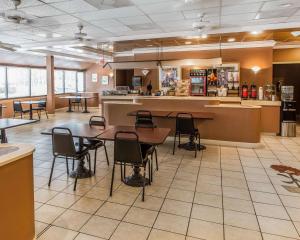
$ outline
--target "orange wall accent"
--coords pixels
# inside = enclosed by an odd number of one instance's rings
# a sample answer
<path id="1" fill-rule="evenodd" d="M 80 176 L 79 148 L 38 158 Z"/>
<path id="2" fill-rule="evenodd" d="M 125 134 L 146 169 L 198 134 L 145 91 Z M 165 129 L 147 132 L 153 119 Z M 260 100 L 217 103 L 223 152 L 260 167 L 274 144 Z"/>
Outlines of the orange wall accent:
<path id="1" fill-rule="evenodd" d="M 300 63 L 300 48 L 292 48 L 290 49 L 274 49 L 273 52 L 273 62 L 276 63 Z"/>
<path id="2" fill-rule="evenodd" d="M 265 48 L 254 48 L 232 49 L 228 49 L 222 50 L 222 58 L 224 63 L 240 63 L 241 81 L 243 82 L 245 81 L 249 84 L 251 84 L 255 77 L 255 83 L 259 86 L 261 86 L 272 82 L 272 72 L 273 50 L 270 46 Z M 182 52 L 165 52 L 162 59 L 169 59 L 173 60 L 184 59 L 198 59 L 213 58 L 220 57 L 220 54 L 219 50 L 208 50 L 204 51 Z M 158 60 L 157 53 L 148 53 L 146 54 L 137 54 L 133 57 L 120 57 L 115 59 L 115 61 L 137 60 Z M 251 69 L 253 66 L 257 66 L 261 67 L 261 71 L 255 76 Z M 157 76 L 158 79 L 158 73 Z"/>

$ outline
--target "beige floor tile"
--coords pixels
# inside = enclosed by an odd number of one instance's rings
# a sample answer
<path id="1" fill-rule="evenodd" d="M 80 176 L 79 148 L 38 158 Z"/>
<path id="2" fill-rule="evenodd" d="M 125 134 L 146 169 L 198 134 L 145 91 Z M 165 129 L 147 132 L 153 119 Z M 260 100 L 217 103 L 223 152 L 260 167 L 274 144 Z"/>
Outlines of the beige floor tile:
<path id="1" fill-rule="evenodd" d="M 85 197 L 86 197 L 102 200 L 107 200 L 109 196 L 109 189 L 105 188 L 97 187 L 93 187 L 91 190 L 86 193 Z"/>
<path id="2" fill-rule="evenodd" d="M 72 190 L 74 189 L 74 185 L 72 184 L 66 187 L 63 191 L 63 192 L 76 195 L 82 196 L 86 194 L 90 189 L 91 191 L 92 186 L 78 183 L 77 182 L 76 191 Z"/>
<path id="3" fill-rule="evenodd" d="M 34 209 L 36 210 L 44 204 L 39 202 L 34 202 Z"/>
<path id="4" fill-rule="evenodd" d="M 37 210 L 35 212 L 35 219 L 42 222 L 47 223 L 51 223 L 60 215 L 66 210 L 63 208 L 58 207 L 45 204 Z"/>
<path id="5" fill-rule="evenodd" d="M 284 205 L 284 206 L 289 207 L 300 208 L 300 197 L 290 196 L 288 196 L 280 195 L 280 197 Z"/>
<path id="6" fill-rule="evenodd" d="M 296 221 L 300 222 L 300 209 L 296 208 L 295 208 L 288 207 L 286 208 L 289 215 L 292 220 L 292 221 Z"/>
<path id="7" fill-rule="evenodd" d="M 299 237 L 297 232 L 291 221 L 277 219 L 265 217 L 258 216 L 258 219 L 261 229 L 262 232 L 272 234 L 277 235 L 294 238 L 298 238 Z"/>
<path id="8" fill-rule="evenodd" d="M 189 217 L 190 215 L 192 204 L 193 203 L 190 203 L 179 201 L 168 199 L 167 198 L 164 202 L 162 207 L 160 211 L 163 212 L 178 215 L 182 216 Z"/>
<path id="9" fill-rule="evenodd" d="M 146 209 L 132 207 L 128 212 L 125 217 L 123 221 L 131 223 L 145 226 L 150 227 L 152 227 L 156 219 L 158 212 Z"/>
<path id="10" fill-rule="evenodd" d="M 63 190 L 71 184 L 73 183 L 70 181 L 65 181 L 56 179 L 52 181 L 51 184 L 51 190 L 57 191 L 61 191 Z M 47 185 L 42 188 L 48 189 L 48 185 Z"/>
<path id="11" fill-rule="evenodd" d="M 186 240 L 184 235 L 177 234 L 160 230 L 154 229 L 152 229 L 150 234 L 148 240 Z"/>
<path id="12" fill-rule="evenodd" d="M 75 195 L 64 193 L 60 193 L 57 195 L 49 201 L 48 200 L 48 204 L 61 207 L 68 208 L 76 202 L 80 197 Z"/>
<path id="13" fill-rule="evenodd" d="M 67 210 L 54 221 L 53 225 L 54 225 L 65 228 L 70 229 L 75 231 L 79 231 L 80 229 L 87 221 L 91 216 L 90 214 L 80 212 L 72 210 Z"/>
<path id="14" fill-rule="evenodd" d="M 205 193 L 207 194 L 222 195 L 222 187 L 218 185 L 209 184 L 205 183 L 198 183 L 196 187 L 196 191 L 199 192 Z"/>
<path id="15" fill-rule="evenodd" d="M 76 240 L 105 240 L 102 238 L 100 238 L 93 236 L 81 233 L 80 234 L 79 233 L 75 239 Z"/>
<path id="16" fill-rule="evenodd" d="M 109 239 L 117 227 L 119 223 L 119 221 L 101 217 L 97 216 L 94 216 L 82 227 L 81 232 L 103 238 L 108 239 Z"/>
<path id="17" fill-rule="evenodd" d="M 146 195 L 144 203 L 140 198 L 137 198 L 134 204 L 134 206 L 151 210 L 158 211 L 159 211 L 163 203 L 164 199 L 162 198 L 155 197 L 149 196 L 147 196 Z"/>
<path id="18" fill-rule="evenodd" d="M 123 205 L 116 203 L 105 202 L 97 212 L 96 215 L 97 215 L 101 216 L 118 220 L 122 220 L 129 208 L 129 206 Z"/>
<path id="19" fill-rule="evenodd" d="M 237 227 L 244 228 L 252 230 L 259 231 L 259 228 L 256 217 L 255 215 L 246 213 L 233 211 L 229 210 L 224 210 L 224 220 L 226 225 L 229 225 Z"/>
<path id="20" fill-rule="evenodd" d="M 48 227 L 48 224 L 36 221 L 35 222 L 35 232 L 36 236 L 38 235 Z"/>
<path id="21" fill-rule="evenodd" d="M 154 228 L 167 231 L 176 233 L 181 234 L 186 234 L 187 229 L 188 225 L 188 220 L 190 220 L 186 217 L 178 216 L 170 214 L 164 213 L 159 213 L 159 214 L 154 225 Z"/>
<path id="22" fill-rule="evenodd" d="M 263 192 L 251 191 L 250 193 L 253 201 L 255 202 L 271 204 L 276 205 L 282 205 L 282 204 L 277 194 L 267 193 Z"/>
<path id="23" fill-rule="evenodd" d="M 223 226 L 220 224 L 209 222 L 204 221 L 195 219 L 191 219 L 190 222 L 188 232 L 188 236 L 194 237 L 202 239 L 221 240 L 223 240 Z"/>
<path id="24" fill-rule="evenodd" d="M 103 204 L 103 201 L 96 199 L 89 198 L 85 197 L 80 198 L 77 202 L 72 205 L 71 209 L 87 213 L 91 214 L 95 213 L 98 208 Z"/>
<path id="25" fill-rule="evenodd" d="M 236 198 L 238 199 L 247 200 L 251 200 L 250 195 L 248 190 L 241 189 L 237 188 L 223 186 L 223 193 L 224 197 Z"/>
<path id="26" fill-rule="evenodd" d="M 222 208 L 222 197 L 218 195 L 211 194 L 201 193 L 196 192 L 195 194 L 194 203 L 199 204 L 211 206 L 216 207 Z"/>
<path id="27" fill-rule="evenodd" d="M 171 187 L 168 193 L 166 198 L 176 200 L 188 202 L 193 202 L 194 194 L 194 192 L 192 191 L 188 191 L 172 188 Z"/>
<path id="28" fill-rule="evenodd" d="M 224 209 L 229 210 L 244 212 L 253 214 L 255 213 L 254 210 L 253 205 L 251 201 L 234 198 L 232 198 L 224 197 L 223 200 Z"/>
<path id="29" fill-rule="evenodd" d="M 168 191 L 168 188 L 166 187 L 154 186 L 150 185 L 152 186 L 147 186 L 145 193 L 146 195 L 150 195 L 156 197 L 164 198 L 166 195 Z M 155 180 L 155 175 L 154 177 L 154 182 Z"/>
<path id="30" fill-rule="evenodd" d="M 192 212 L 191 217 L 193 218 L 202 220 L 207 221 L 223 224 L 223 210 L 219 208 L 212 207 L 203 205 L 193 204 Z"/>
<path id="31" fill-rule="evenodd" d="M 225 239 L 228 240 L 262 240 L 262 237 L 260 232 L 241 228 L 234 227 L 226 225 L 225 226 Z"/>
<path id="32" fill-rule="evenodd" d="M 136 225 L 128 223 L 122 222 L 118 227 L 110 239 L 113 240 L 125 240 L 129 239 L 134 240 L 146 240 L 150 232 L 151 228 Z"/>
<path id="33" fill-rule="evenodd" d="M 253 191 L 257 191 L 271 193 L 276 193 L 276 192 L 273 186 L 271 185 L 273 184 L 268 183 L 252 182 L 248 181 L 248 185 L 250 190 Z"/>
<path id="34" fill-rule="evenodd" d="M 76 236 L 78 233 L 74 231 L 58 227 L 54 226 L 51 226 L 48 230 L 43 233 L 39 238 L 39 240 L 57 240 L 55 239 L 64 240 L 73 240 Z"/>
<path id="35" fill-rule="evenodd" d="M 138 194 L 139 193 L 134 193 L 123 191 L 115 191 L 117 192 L 113 192 L 112 197 L 109 198 L 108 201 L 121 204 L 128 205 L 132 205 L 136 199 Z M 140 200 L 141 202 L 141 199 Z"/>
<path id="36" fill-rule="evenodd" d="M 38 189 L 38 190 L 34 192 L 34 197 L 35 201 L 43 203 L 45 203 L 57 195 L 59 193 L 56 191 L 54 191 L 46 189 Z"/>
<path id="37" fill-rule="evenodd" d="M 282 206 L 265 204 L 261 203 L 254 203 L 255 210 L 257 215 L 269 217 L 274 218 L 278 218 L 283 219 L 290 220 L 290 219 L 284 207 Z"/>
<path id="38" fill-rule="evenodd" d="M 262 232 L 263 238 L 265 240 L 295 240 L 295 238 L 289 238 L 276 235 L 269 234 L 263 233 Z"/>

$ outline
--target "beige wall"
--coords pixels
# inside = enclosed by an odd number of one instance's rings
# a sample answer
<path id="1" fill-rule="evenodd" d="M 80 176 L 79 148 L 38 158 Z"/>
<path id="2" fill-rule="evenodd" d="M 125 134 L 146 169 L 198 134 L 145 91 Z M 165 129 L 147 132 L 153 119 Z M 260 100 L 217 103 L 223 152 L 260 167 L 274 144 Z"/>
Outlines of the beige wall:
<path id="1" fill-rule="evenodd" d="M 94 64 L 86 70 L 86 91 L 89 92 L 97 92 L 101 93 L 104 89 L 105 90 L 113 89 L 115 84 L 114 85 L 114 80 L 113 78 L 109 78 L 109 84 L 107 85 L 102 85 L 101 81 L 101 77 L 104 75 L 108 75 L 111 71 L 110 69 L 106 68 L 104 69 L 102 68 L 103 64 Z M 96 82 L 92 82 L 92 75 L 93 73 L 97 73 L 98 75 L 98 81 Z"/>

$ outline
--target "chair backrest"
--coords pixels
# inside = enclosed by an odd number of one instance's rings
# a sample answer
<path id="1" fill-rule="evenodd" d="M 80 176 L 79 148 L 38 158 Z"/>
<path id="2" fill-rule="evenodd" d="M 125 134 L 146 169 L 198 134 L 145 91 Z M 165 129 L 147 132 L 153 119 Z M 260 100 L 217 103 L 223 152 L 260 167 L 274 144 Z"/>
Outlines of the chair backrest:
<path id="1" fill-rule="evenodd" d="M 73 102 L 76 103 L 81 103 L 81 98 L 78 98 L 81 96 L 76 96 L 76 98 L 74 98 Z"/>
<path id="2" fill-rule="evenodd" d="M 69 156 L 71 157 L 76 155 L 76 151 L 74 142 L 72 134 L 70 130 L 71 129 L 59 127 L 54 127 L 52 130 L 52 145 L 53 155 L 55 156 L 59 155 L 64 156 Z"/>
<path id="3" fill-rule="evenodd" d="M 45 108 L 46 108 L 47 104 L 47 99 L 46 98 L 42 98 L 38 101 L 41 101 L 38 103 L 38 107 Z"/>
<path id="4" fill-rule="evenodd" d="M 114 161 L 117 162 L 127 163 L 134 164 L 142 164 L 143 162 L 142 154 L 138 136 L 135 132 L 125 131 L 119 131 L 115 133 L 114 148 Z"/>
<path id="5" fill-rule="evenodd" d="M 135 126 L 138 127 L 148 127 L 153 128 L 154 126 L 152 119 L 152 115 L 150 111 L 146 110 L 138 110 L 136 114 L 136 119 Z"/>
<path id="6" fill-rule="evenodd" d="M 195 134 L 194 120 L 192 114 L 182 112 L 184 113 L 178 113 L 176 116 L 176 132 L 183 134 Z"/>
<path id="7" fill-rule="evenodd" d="M 22 112 L 23 111 L 21 102 L 19 101 L 13 101 L 13 106 L 14 112 Z"/>
<path id="8" fill-rule="evenodd" d="M 99 126 L 105 128 L 106 126 L 106 121 L 104 117 L 102 116 L 91 116 L 89 121 L 89 125 L 92 126 Z"/>

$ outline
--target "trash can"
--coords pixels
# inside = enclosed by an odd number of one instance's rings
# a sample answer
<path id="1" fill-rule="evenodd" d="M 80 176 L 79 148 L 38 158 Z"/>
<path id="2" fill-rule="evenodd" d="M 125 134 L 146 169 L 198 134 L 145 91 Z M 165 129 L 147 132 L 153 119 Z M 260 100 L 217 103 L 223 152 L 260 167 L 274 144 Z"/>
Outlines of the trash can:
<path id="1" fill-rule="evenodd" d="M 296 122 L 294 121 L 283 121 L 281 124 L 281 136 L 286 137 L 296 137 Z"/>

